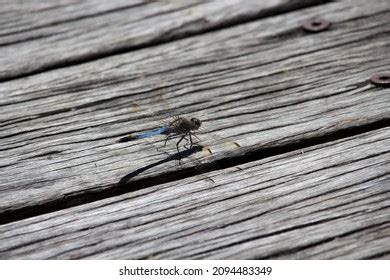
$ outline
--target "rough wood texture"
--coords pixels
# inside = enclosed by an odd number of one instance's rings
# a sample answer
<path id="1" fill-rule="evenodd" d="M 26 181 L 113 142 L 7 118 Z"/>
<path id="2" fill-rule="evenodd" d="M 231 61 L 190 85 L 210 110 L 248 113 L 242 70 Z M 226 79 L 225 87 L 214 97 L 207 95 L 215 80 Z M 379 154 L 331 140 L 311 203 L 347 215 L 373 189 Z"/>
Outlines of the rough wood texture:
<path id="1" fill-rule="evenodd" d="M 349 0 L 320 4 L 327 1 L 314 0 L 244 1 L 170 1 L 26 1 L 20 2 L 0 0 L 0 82 L 0 225 L 0 258 L 355 258 L 390 258 L 390 128 L 390 90 L 371 85 L 367 79 L 374 73 L 388 71 L 390 1 Z M 156 127 L 167 117 L 166 106 L 176 113 L 203 119 L 203 129 L 219 134 L 218 140 L 208 134 L 200 134 L 203 151 L 187 150 L 180 166 L 174 142 L 162 151 L 162 138 L 118 144 L 114 141 L 126 134 Z M 303 21 L 319 16 L 332 21 L 330 30 L 315 34 L 305 33 L 301 27 Z M 194 168 L 210 168 L 219 169 L 194 176 Z"/>
<path id="2" fill-rule="evenodd" d="M 0 226 L 0 258 L 73 258 L 145 258 L 149 259 L 172 258 L 316 258 L 351 258 L 355 259 L 382 257 L 390 253 L 390 127 L 357 136 L 254 162 L 215 172 L 141 190 L 108 199 Z"/>
<path id="3" fill-rule="evenodd" d="M 324 2 L 320 0 L 299 1 L 289 0 L 271 0 L 266 1 L 246 0 L 244 6 L 241 0 L 217 1 L 189 0 L 161 1 L 122 0 L 110 1 L 93 0 L 81 1 L 70 0 L 54 1 L 43 1 L 39 0 L 27 1 L 0 0 L 0 66 L 0 80 L 11 79 L 33 73 L 108 56 L 141 47 L 160 43 L 248 20 L 316 4 Z"/>
<path id="4" fill-rule="evenodd" d="M 389 49 L 388 1 L 377 1 L 376 6 L 363 0 L 332 3 L 265 19 L 215 32 L 80 65 L 48 72 L 0 84 L 1 105 L 0 182 L 1 187 L 0 214 L 5 218 L 13 212 L 35 206 L 44 207 L 49 203 L 68 200 L 92 193 L 109 191 L 124 177 L 143 167 L 148 167 L 145 171 L 130 178 L 129 181 L 159 176 L 176 169 L 199 163 L 189 160 L 197 157 L 202 163 L 271 147 L 279 147 L 349 128 L 390 120 L 390 89 L 376 88 L 366 81 L 372 73 L 387 70 L 390 63 Z M 232 150 L 224 144 L 207 140 L 207 135 L 201 136 L 205 144 L 212 146 L 213 156 L 204 151 L 185 158 L 183 167 L 174 161 L 163 162 L 167 155 L 149 143 L 156 140 L 114 144 L 117 138 L 133 130 L 147 129 L 157 125 L 154 115 L 166 116 L 161 111 L 161 104 L 155 99 L 162 99 L 180 112 L 203 119 L 206 130 L 215 130 L 223 137 L 227 136 L 239 143 L 243 148 Z M 332 29 L 316 34 L 305 34 L 300 27 L 302 21 L 325 12 L 327 18 L 333 22 Z M 175 145 L 171 144 L 167 152 L 174 153 Z"/>

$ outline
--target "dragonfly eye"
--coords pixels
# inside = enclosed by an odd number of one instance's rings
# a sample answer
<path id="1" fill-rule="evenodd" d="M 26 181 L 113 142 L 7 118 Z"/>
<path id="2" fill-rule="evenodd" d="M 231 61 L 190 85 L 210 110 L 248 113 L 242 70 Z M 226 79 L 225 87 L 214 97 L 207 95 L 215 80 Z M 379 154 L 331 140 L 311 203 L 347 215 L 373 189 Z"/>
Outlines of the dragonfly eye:
<path id="1" fill-rule="evenodd" d="M 198 129 L 201 125 L 201 121 L 197 118 L 191 118 L 191 121 Z"/>

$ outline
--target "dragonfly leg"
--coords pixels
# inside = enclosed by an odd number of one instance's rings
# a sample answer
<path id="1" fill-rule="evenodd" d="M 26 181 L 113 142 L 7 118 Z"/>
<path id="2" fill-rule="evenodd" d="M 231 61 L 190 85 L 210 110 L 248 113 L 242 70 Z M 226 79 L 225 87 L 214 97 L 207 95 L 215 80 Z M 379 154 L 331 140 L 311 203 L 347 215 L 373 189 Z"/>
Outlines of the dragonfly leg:
<path id="1" fill-rule="evenodd" d="M 189 136 L 189 140 L 186 138 L 184 139 L 188 142 L 183 146 L 186 147 L 188 149 L 191 149 L 194 145 L 195 144 L 192 138 L 193 135 L 199 142 L 200 140 L 193 132 L 189 132 L 188 134 Z M 190 143 L 190 147 L 188 148 L 187 147 L 189 141 Z"/>
<path id="2" fill-rule="evenodd" d="M 200 143 L 198 142 L 201 141 L 194 132 L 189 132 L 190 143 L 190 147 L 191 149 L 194 145 L 194 144 Z M 196 138 L 198 141 L 195 143 L 194 142 L 192 138 L 192 136 Z"/>
<path id="3" fill-rule="evenodd" d="M 185 138 L 184 138 L 186 141 L 185 145 L 183 146 L 187 149 L 191 149 L 192 147 L 192 143 L 189 139 Z M 190 142 L 190 146 L 188 147 L 189 142 Z"/>
<path id="4" fill-rule="evenodd" d="M 193 146 L 193 144 L 192 135 L 191 137 L 192 133 L 191 132 L 187 133 L 189 134 L 190 144 L 190 148 L 194 147 Z"/>
<path id="5" fill-rule="evenodd" d="M 187 134 L 184 134 L 176 144 L 178 153 L 181 152 L 179 150 L 179 146 L 180 142 L 184 139 Z"/>
<path id="6" fill-rule="evenodd" d="M 165 139 L 164 146 L 162 147 L 166 147 L 167 141 L 175 136 L 171 134 L 168 134 L 166 138 Z"/>
<path id="7" fill-rule="evenodd" d="M 193 132 L 193 136 L 197 139 L 199 140 L 197 141 L 201 141 L 199 137 L 195 134 Z"/>

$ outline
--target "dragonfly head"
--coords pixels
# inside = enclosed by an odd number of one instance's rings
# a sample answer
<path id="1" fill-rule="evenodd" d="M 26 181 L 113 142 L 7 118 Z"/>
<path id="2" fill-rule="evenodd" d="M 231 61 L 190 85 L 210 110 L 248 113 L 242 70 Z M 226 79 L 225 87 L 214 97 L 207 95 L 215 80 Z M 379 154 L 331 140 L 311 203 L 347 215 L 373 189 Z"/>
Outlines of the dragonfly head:
<path id="1" fill-rule="evenodd" d="M 193 130 L 195 130 L 199 129 L 201 125 L 201 121 L 197 118 L 191 118 L 191 122 L 193 125 Z"/>

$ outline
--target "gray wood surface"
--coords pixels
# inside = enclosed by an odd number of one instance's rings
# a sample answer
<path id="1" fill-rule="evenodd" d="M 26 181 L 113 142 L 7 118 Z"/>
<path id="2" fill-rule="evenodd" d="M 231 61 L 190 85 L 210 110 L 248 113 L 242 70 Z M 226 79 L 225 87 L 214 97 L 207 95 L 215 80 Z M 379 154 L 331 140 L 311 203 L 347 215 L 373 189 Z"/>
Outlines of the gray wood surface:
<path id="1" fill-rule="evenodd" d="M 170 43 L 88 63 L 56 70 L 0 84 L 1 106 L 0 156 L 1 160 L 0 181 L 1 188 L 0 213 L 5 220 L 15 211 L 26 211 L 31 207 L 45 208 L 48 203 L 64 203 L 94 193 L 107 193 L 115 187 L 120 180 L 131 174 L 129 182 L 147 178 L 163 179 L 166 173 L 198 164 L 209 162 L 271 147 L 279 147 L 337 132 L 341 130 L 389 120 L 390 89 L 377 88 L 366 81 L 374 73 L 386 70 L 390 64 L 388 32 L 388 1 L 378 1 L 376 6 L 363 1 L 343 1 L 305 9 Z M 213 154 L 205 150 L 185 158 L 181 167 L 176 160 L 167 160 L 167 152 L 173 154 L 176 148 L 173 141 L 164 151 L 155 149 L 162 146 L 162 139 L 117 144 L 115 140 L 129 132 L 157 127 L 156 115 L 165 118 L 161 103 L 166 103 L 178 112 L 189 116 L 194 115 L 202 119 L 206 130 L 216 131 L 221 137 L 228 137 L 238 143 L 241 148 L 201 135 L 203 145 L 209 145 Z M 324 13 L 325 8 L 327 18 L 333 22 L 332 28 L 324 33 L 305 34 L 299 26 L 305 20 Z"/>
<path id="2" fill-rule="evenodd" d="M 14 1 L 0 0 L 0 218 L 0 258 L 171 258 L 326 258 L 390 258 L 390 144 L 390 88 L 376 87 L 369 82 L 370 75 L 390 71 L 390 4 L 388 0 L 297 1 L 293 0 L 244 1 L 97 1 Z M 183 150 L 181 162 L 173 140 L 163 149 L 164 136 L 125 143 L 115 143 L 124 135 L 157 127 L 169 118 L 169 112 L 203 120 L 200 137 L 203 150 Z M 324 18 L 332 22 L 330 29 L 320 33 L 308 33 L 302 30 L 302 22 L 316 17 Z"/>
<path id="3" fill-rule="evenodd" d="M 119 196 L 0 226 L 0 257 L 32 259 L 53 258 L 67 259 L 90 258 L 133 258 L 137 259 L 186 258 L 260 258 L 351 259 L 388 257 L 390 252 L 390 128 L 385 128 L 356 136 L 225 169 L 162 185 L 158 185 Z"/>
<path id="4" fill-rule="evenodd" d="M 235 24 L 245 21 L 321 3 L 321 0 L 298 1 L 288 0 L 271 0 L 265 1 L 245 0 L 245 4 L 240 0 L 218 1 L 190 0 L 158 1 L 125 0 L 105 1 L 97 0 L 77 1 L 73 0 L 51 1 L 32 0 L 28 1 L 0 0 L 0 81 L 7 80 L 49 70 L 130 51 L 134 49 L 157 44 L 218 28 Z"/>

